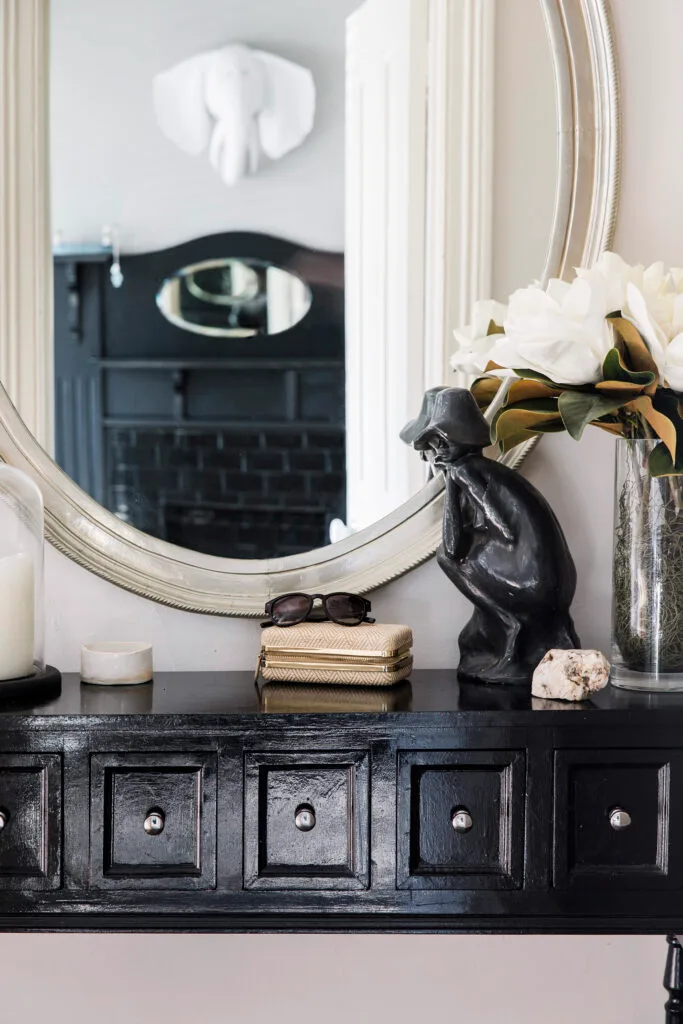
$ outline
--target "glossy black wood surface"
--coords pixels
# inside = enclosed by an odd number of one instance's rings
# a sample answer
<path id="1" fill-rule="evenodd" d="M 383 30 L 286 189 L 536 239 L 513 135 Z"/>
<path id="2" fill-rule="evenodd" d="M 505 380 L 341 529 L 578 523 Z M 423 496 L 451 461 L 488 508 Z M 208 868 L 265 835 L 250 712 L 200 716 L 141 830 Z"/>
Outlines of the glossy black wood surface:
<path id="1" fill-rule="evenodd" d="M 527 691 L 460 684 L 452 672 L 416 672 L 410 682 L 390 691 L 255 686 L 250 673 L 160 674 L 152 685 L 128 688 L 95 688 L 67 675 L 59 697 L 25 705 L 15 698 L 0 704 L 0 810 L 7 820 L 0 832 L 0 929 L 65 929 L 624 932 L 683 932 L 683 698 L 651 697 L 609 689 L 585 706 L 532 700 Z M 614 828 L 614 811 L 627 812 L 629 826 Z"/>

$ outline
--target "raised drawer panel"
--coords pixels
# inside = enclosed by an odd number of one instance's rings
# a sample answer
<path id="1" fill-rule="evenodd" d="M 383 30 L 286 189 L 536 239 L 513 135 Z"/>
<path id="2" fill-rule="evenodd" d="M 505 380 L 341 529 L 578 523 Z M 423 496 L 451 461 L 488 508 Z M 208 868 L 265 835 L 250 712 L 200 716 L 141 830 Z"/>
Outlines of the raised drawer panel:
<path id="1" fill-rule="evenodd" d="M 58 888 L 61 882 L 61 754 L 7 755 L 0 756 L 0 877 L 0 889 L 45 889 Z"/>
<path id="2" fill-rule="evenodd" d="M 210 754 L 133 754 L 94 754 L 92 761 L 91 857 L 93 884 L 98 887 L 207 889 L 216 886 L 216 773 L 215 756 Z"/>
<path id="3" fill-rule="evenodd" d="M 246 755 L 244 884 L 249 888 L 326 890 L 365 888 L 368 884 L 368 812 L 369 760 L 367 752 L 252 754 Z"/>
<path id="4" fill-rule="evenodd" d="M 680 859 L 683 807 L 680 780 L 680 755 L 663 751 L 560 751 L 555 754 L 554 883 L 557 888 L 646 888 L 678 887 L 681 883 Z"/>
<path id="5" fill-rule="evenodd" d="M 404 752 L 399 754 L 397 883 L 399 888 L 500 889 L 520 888 L 523 882 L 525 755 L 523 751 L 450 751 L 446 752 Z"/>

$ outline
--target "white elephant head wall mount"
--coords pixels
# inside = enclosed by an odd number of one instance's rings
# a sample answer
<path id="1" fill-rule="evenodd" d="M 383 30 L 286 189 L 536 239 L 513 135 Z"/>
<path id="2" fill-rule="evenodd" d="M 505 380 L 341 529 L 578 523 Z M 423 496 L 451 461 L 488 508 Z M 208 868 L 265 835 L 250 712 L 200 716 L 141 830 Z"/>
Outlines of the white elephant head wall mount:
<path id="1" fill-rule="evenodd" d="M 222 48 L 194 56 L 155 77 L 153 85 L 154 104 L 157 120 L 163 133 L 183 151 L 195 157 L 208 152 L 209 159 L 226 184 L 232 186 L 247 174 L 256 174 L 263 155 L 272 160 L 278 160 L 302 144 L 313 128 L 316 105 L 316 89 L 312 73 L 307 69 L 276 55 L 240 44 L 231 44 Z"/>

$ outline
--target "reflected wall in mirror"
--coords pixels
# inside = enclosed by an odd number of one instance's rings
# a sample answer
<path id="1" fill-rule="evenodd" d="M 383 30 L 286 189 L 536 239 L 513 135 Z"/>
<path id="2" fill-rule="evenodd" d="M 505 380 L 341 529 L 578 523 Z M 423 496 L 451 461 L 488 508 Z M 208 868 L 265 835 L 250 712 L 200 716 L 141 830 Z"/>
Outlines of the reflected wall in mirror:
<path id="1" fill-rule="evenodd" d="M 421 0 L 304 0 L 254 0 L 167 0 L 161 1 L 51 0 L 51 133 L 52 215 L 55 238 L 55 392 L 57 460 L 76 482 L 121 519 L 158 538 L 208 554 L 239 558 L 268 558 L 302 553 L 369 526 L 407 502 L 427 480 L 397 436 L 428 386 L 448 382 L 449 322 L 435 325 L 430 339 L 423 329 L 426 228 L 410 211 L 429 184 L 424 176 L 429 127 L 414 98 L 426 89 L 430 7 Z M 483 291 L 505 291 L 544 273 L 557 187 L 557 122 L 552 60 L 541 3 L 490 0 L 476 41 L 485 65 L 476 142 L 481 148 L 477 230 Z M 227 185 L 210 160 L 191 156 L 159 129 L 152 87 L 160 73 L 183 77 L 188 109 L 176 111 L 188 140 L 219 132 L 219 121 L 198 122 L 193 98 L 197 89 L 213 112 L 217 89 L 225 106 L 231 93 L 210 63 L 225 45 L 245 42 L 310 70 L 317 94 L 312 133 L 276 163 L 259 156 L 254 174 Z M 120 245 L 120 256 L 97 244 L 105 224 Z M 121 264 L 122 280 L 111 277 L 111 260 Z M 453 57 L 465 61 L 466 54 L 453 45 Z"/>
<path id="2" fill-rule="evenodd" d="M 51 0 L 51 139 L 52 219 L 54 231 L 56 459 L 74 480 L 120 519 L 154 537 L 209 555 L 247 559 L 286 556 L 329 545 L 331 523 L 345 520 L 344 152 L 345 24 L 360 0 L 305 1 L 259 0 L 247 5 L 234 0 L 120 0 Z M 228 105 L 232 89 L 210 65 L 186 65 L 233 43 L 244 43 L 310 70 L 317 91 L 313 131 L 276 162 L 260 152 L 255 172 L 228 185 L 210 160 L 211 146 L 192 157 L 161 132 L 154 101 L 154 81 L 162 73 L 185 76 L 184 88 Z M 109 274 L 114 253 L 98 245 L 104 224 L 119 241 L 122 285 L 114 288 Z M 291 90 L 292 83 L 275 78 L 269 88 Z M 219 133 L 219 121 L 210 116 L 211 135 Z"/>

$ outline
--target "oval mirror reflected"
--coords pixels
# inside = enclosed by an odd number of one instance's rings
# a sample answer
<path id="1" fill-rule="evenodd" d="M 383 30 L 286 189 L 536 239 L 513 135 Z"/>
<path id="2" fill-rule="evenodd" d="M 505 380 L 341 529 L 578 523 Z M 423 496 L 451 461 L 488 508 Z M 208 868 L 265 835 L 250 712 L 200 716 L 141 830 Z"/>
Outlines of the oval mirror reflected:
<path id="1" fill-rule="evenodd" d="M 258 259 L 233 257 L 206 261 L 182 268 L 164 281 L 156 297 L 158 307 L 166 319 L 182 329 L 206 336 L 230 338 L 241 338 L 259 335 L 277 335 L 287 331 L 303 320 L 311 308 L 312 294 L 306 283 L 296 275 L 280 267 Z"/>

